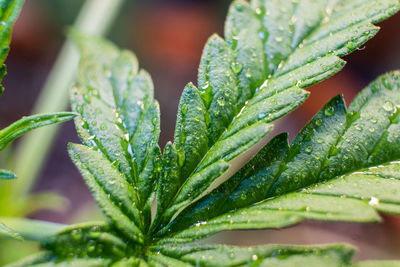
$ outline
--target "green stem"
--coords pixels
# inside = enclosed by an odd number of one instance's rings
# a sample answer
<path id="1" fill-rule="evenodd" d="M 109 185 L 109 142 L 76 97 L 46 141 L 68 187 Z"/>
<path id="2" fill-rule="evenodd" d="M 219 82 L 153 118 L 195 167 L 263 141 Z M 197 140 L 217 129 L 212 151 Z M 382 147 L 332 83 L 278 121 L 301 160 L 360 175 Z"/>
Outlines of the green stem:
<path id="1" fill-rule="evenodd" d="M 68 92 L 75 79 L 79 58 L 78 52 L 74 45 L 70 40 L 66 40 L 64 45 L 61 50 L 53 68 L 42 90 L 33 110 L 33 113 L 40 113 L 66 110 L 68 107 Z M 22 139 L 20 144 L 15 153 L 16 165 L 14 169 L 19 179 L 13 185 L 13 195 L 22 196 L 29 192 L 47 157 L 50 148 L 60 126 L 55 126 L 39 129 L 27 135 Z M 101 36 L 106 32 L 117 14 L 124 0 L 87 0 L 81 10 L 75 22 L 74 27 L 80 31 L 92 35 Z"/>

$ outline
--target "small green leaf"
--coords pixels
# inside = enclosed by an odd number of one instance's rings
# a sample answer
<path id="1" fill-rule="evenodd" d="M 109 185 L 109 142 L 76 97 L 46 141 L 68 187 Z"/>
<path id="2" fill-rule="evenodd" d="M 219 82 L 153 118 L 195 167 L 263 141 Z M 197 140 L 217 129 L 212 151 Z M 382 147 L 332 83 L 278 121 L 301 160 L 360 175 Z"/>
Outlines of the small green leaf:
<path id="1" fill-rule="evenodd" d="M 153 98 L 153 86 L 150 76 L 143 70 L 139 70 L 136 57 L 128 51 L 120 51 L 110 43 L 100 39 L 81 35 L 74 31 L 73 36 L 79 45 L 81 52 L 81 61 L 79 71 L 78 85 L 72 89 L 72 109 L 80 115 L 75 121 L 76 127 L 83 143 L 89 147 L 101 151 L 109 162 L 103 164 L 114 165 L 123 175 L 125 180 L 131 185 L 138 188 L 135 206 L 143 210 L 146 222 L 150 220 L 150 207 L 151 197 L 154 187 L 154 183 L 159 174 L 157 162 L 161 156 L 160 150 L 157 144 L 160 132 L 159 109 L 158 103 Z"/>
<path id="2" fill-rule="evenodd" d="M 232 66 L 234 62 L 234 57 L 233 52 L 225 41 L 217 35 L 213 35 L 208 41 L 204 49 L 199 69 L 198 80 L 200 95 L 203 100 L 206 107 L 209 111 L 206 118 L 207 125 L 209 129 L 209 146 L 212 146 L 218 139 L 224 130 L 230 123 L 238 108 L 237 103 L 238 94 L 237 96 L 236 74 Z"/>
<path id="3" fill-rule="evenodd" d="M 56 113 L 33 115 L 34 116 L 25 117 L 16 122 L 12 124 L 6 128 L 0 131 L 0 150 L 3 150 L 7 145 L 20 136 L 27 132 L 43 126 L 49 125 L 70 120 L 76 116 L 76 113 L 64 112 Z"/>
<path id="4" fill-rule="evenodd" d="M 179 164 L 182 172 L 181 177 L 185 180 L 201 160 L 203 156 L 208 150 L 208 130 L 206 120 L 206 114 L 207 116 L 206 108 L 196 87 L 190 83 L 184 89 L 180 102 L 178 112 L 174 139 L 179 158 Z"/>

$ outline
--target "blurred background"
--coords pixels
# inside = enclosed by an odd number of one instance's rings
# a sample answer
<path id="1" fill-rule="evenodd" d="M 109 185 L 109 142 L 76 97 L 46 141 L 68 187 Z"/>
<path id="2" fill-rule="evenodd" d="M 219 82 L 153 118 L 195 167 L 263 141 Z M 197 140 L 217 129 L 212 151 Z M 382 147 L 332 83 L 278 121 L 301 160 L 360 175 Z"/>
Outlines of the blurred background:
<path id="1" fill-rule="evenodd" d="M 161 130 L 160 144 L 162 148 L 166 142 L 172 139 L 179 97 L 185 85 L 190 81 L 196 81 L 198 66 L 203 46 L 210 35 L 215 32 L 222 35 L 224 21 L 230 0 L 180 0 L 130 0 L 125 3 L 107 35 L 112 40 L 120 46 L 135 51 L 142 68 L 150 72 L 154 81 L 156 99 L 160 102 L 161 112 Z M 10 54 L 7 60 L 8 73 L 3 82 L 6 90 L 0 100 L 0 128 L 5 127 L 22 116 L 30 114 L 33 106 L 64 40 L 66 27 L 72 24 L 84 0 L 32 0 L 26 2 L 20 17 L 14 28 Z M 384 216 L 384 222 L 377 224 L 366 224 L 306 222 L 294 227 L 282 230 L 250 231 L 240 231 L 218 234 L 208 241 L 241 245 L 251 245 L 271 243 L 285 243 L 306 244 L 336 242 L 349 242 L 360 247 L 355 259 L 400 259 L 400 217 L 392 216 Z M 398 31 L 400 24 L 400 14 L 378 25 L 383 28 L 375 38 L 350 56 L 346 57 L 347 65 L 339 74 L 311 88 L 311 96 L 304 105 L 293 114 L 280 121 L 275 133 L 288 131 L 292 139 L 301 128 L 329 99 L 338 94 L 344 94 L 347 104 L 365 86 L 380 74 L 400 67 L 400 35 Z M 42 219 L 55 222 L 70 223 L 91 219 L 100 219 L 101 215 L 80 175 L 68 157 L 66 148 L 67 142 L 79 142 L 72 121 L 63 124 L 44 167 L 41 171 L 33 191 L 53 191 L 65 197 L 68 201 L 61 202 L 61 211 L 43 211 L 30 214 L 30 218 Z M 35 245 L 0 239 L 0 266 L 36 249 Z M 0 164 L 7 165 L 12 148 L 0 154 Z M 9 181 L 0 181 L 0 186 Z"/>

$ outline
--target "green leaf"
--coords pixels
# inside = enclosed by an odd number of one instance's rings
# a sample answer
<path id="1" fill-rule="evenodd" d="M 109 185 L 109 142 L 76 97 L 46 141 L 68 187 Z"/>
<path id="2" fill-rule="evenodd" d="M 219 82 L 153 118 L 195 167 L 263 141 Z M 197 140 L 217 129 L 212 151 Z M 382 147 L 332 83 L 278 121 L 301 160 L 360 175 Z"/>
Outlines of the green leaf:
<path id="1" fill-rule="evenodd" d="M 72 109 L 81 115 L 76 120 L 76 126 L 83 143 L 87 146 L 101 151 L 111 164 L 115 165 L 129 183 L 138 188 L 139 201 L 135 204 L 142 209 L 148 202 L 154 186 L 154 181 L 158 177 L 156 163 L 161 154 L 157 144 L 160 130 L 159 113 L 158 103 L 153 100 L 153 85 L 149 75 L 144 70 L 138 70 L 138 64 L 135 56 L 127 51 L 120 51 L 111 44 L 99 39 L 82 36 L 75 32 L 74 37 L 79 44 L 81 51 L 81 60 L 77 87 L 72 90 Z M 146 217 L 150 218 L 150 210 L 147 204 L 148 209 L 144 211 Z"/>
<path id="2" fill-rule="evenodd" d="M 11 33 L 13 25 L 19 14 L 21 10 L 22 6 L 24 2 L 23 0 L 2 0 L 0 3 L 0 22 L 1 20 L 0 29 L 0 80 L 1 82 L 6 73 L 6 67 L 4 64 L 9 51 L 9 46 L 11 39 Z M 0 97 L 4 90 L 4 86 L 0 85 Z"/>
<path id="3" fill-rule="evenodd" d="M 296 246 L 274 245 L 254 247 L 249 248 L 217 245 L 203 245 L 181 246 L 168 245 L 157 248 L 160 254 L 150 255 L 149 262 L 157 262 L 162 265 L 175 266 L 302 266 L 306 264 L 309 266 L 344 266 L 350 263 L 351 257 L 354 251 L 351 247 L 344 245 L 313 246 Z"/>
<path id="4" fill-rule="evenodd" d="M 15 174 L 12 172 L 8 170 L 6 170 L 0 169 L 0 179 L 15 179 L 17 177 L 16 174 Z"/>
<path id="5" fill-rule="evenodd" d="M 10 217 L 0 217 L 0 221 L 12 228 L 15 233 L 16 233 L 25 240 L 39 242 L 52 235 L 56 233 L 66 225 L 61 224 L 42 221 L 22 218 Z"/>
<path id="6" fill-rule="evenodd" d="M 399 135 L 398 106 L 400 102 L 400 72 L 392 72 L 379 77 L 358 95 L 348 109 L 340 96 L 333 99 L 313 118 L 288 147 L 285 135 L 277 136 L 231 179 L 204 199 L 193 205 L 179 216 L 166 228 L 168 233 L 192 225 L 189 229 L 184 230 L 171 238 L 187 242 L 222 230 L 260 228 L 278 228 L 291 225 L 305 219 L 365 222 L 380 221 L 377 211 L 400 214 L 400 162 L 400 145 L 397 141 Z"/>
<path id="7" fill-rule="evenodd" d="M 208 150 L 208 130 L 206 120 L 206 108 L 198 90 L 194 85 L 190 83 L 184 89 L 180 102 L 178 112 L 174 139 L 175 141 L 175 145 L 179 158 L 179 164 L 182 172 L 181 176 L 185 177 L 189 176 L 191 172 L 201 160 L 203 156 Z"/>
<path id="8" fill-rule="evenodd" d="M 76 116 L 76 113 L 64 112 L 56 113 L 33 115 L 34 116 L 25 117 L 7 127 L 0 131 L 0 150 L 3 150 L 6 146 L 17 138 L 25 133 L 40 127 L 70 120 Z"/>

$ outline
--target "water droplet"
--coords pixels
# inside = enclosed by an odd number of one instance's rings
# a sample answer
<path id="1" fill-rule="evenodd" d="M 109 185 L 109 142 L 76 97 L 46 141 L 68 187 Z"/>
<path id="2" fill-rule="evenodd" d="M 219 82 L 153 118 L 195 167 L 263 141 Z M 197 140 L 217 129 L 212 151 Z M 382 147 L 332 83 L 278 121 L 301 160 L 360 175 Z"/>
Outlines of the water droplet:
<path id="1" fill-rule="evenodd" d="M 264 15 L 265 11 L 265 10 L 264 6 L 261 6 L 257 8 L 256 9 L 255 11 L 257 16 L 262 17 Z"/>
<path id="2" fill-rule="evenodd" d="M 379 199 L 375 197 L 371 197 L 368 203 L 369 205 L 374 206 L 379 205 L 380 200 Z"/>
<path id="3" fill-rule="evenodd" d="M 327 116 L 333 116 L 335 114 L 335 110 L 333 106 L 329 106 L 325 108 L 324 114 Z"/>
<path id="4" fill-rule="evenodd" d="M 393 112 L 394 111 L 394 107 L 393 103 L 392 103 L 389 101 L 385 101 L 382 107 L 385 111 L 389 112 Z"/>
<path id="5" fill-rule="evenodd" d="M 182 106 L 182 114 L 186 114 L 187 110 L 187 106 L 188 105 L 184 104 Z"/>
<path id="6" fill-rule="evenodd" d="M 208 81 L 206 81 L 202 87 L 201 87 L 199 91 L 200 91 L 200 95 L 204 102 L 205 102 L 206 106 L 206 107 L 210 107 L 209 106 L 213 97 L 212 92 L 213 88 L 212 87 Z"/>
<path id="7" fill-rule="evenodd" d="M 233 35 L 231 38 L 230 44 L 232 49 L 235 50 L 237 48 L 239 37 L 237 35 Z"/>
<path id="8" fill-rule="evenodd" d="M 243 11 L 243 5 L 239 4 L 238 4 L 236 6 L 235 4 L 235 9 L 239 12 Z"/>
<path id="9" fill-rule="evenodd" d="M 225 104 L 225 102 L 221 99 L 217 99 L 217 102 L 219 106 L 223 107 Z"/>
<path id="10" fill-rule="evenodd" d="M 231 67 L 231 68 L 235 74 L 236 74 L 240 73 L 243 68 L 243 65 L 239 62 L 232 62 Z"/>
<path id="11" fill-rule="evenodd" d="M 381 78 L 381 80 L 383 84 L 385 87 L 386 88 L 389 90 L 392 90 L 392 85 L 385 76 Z"/>
<path id="12" fill-rule="evenodd" d="M 259 32 L 258 30 L 258 35 L 261 39 L 265 41 L 267 38 L 266 32 L 262 30 L 260 30 Z"/>
<path id="13" fill-rule="evenodd" d="M 83 98 L 86 103 L 90 104 L 91 103 L 91 99 L 90 96 L 85 94 L 84 96 L 83 94 Z"/>
<path id="14" fill-rule="evenodd" d="M 269 112 L 262 113 L 262 112 L 258 114 L 258 118 L 261 119 L 262 119 L 269 115 Z"/>
<path id="15" fill-rule="evenodd" d="M 321 126 L 322 124 L 322 119 L 317 119 L 315 122 L 316 127 L 317 126 Z"/>
<path id="16" fill-rule="evenodd" d="M 77 241 L 81 239 L 82 237 L 82 235 L 81 230 L 77 229 L 76 229 L 72 231 L 71 234 L 72 238 Z"/>

